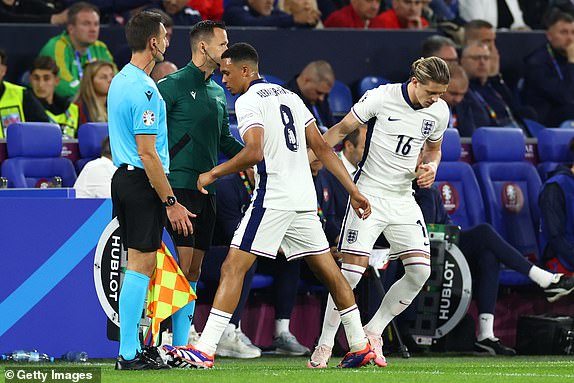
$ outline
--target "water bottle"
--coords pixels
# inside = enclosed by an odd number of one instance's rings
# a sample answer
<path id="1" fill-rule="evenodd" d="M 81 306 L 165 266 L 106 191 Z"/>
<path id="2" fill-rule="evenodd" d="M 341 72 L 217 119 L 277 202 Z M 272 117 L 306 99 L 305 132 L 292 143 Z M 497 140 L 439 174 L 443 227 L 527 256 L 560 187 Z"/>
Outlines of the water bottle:
<path id="1" fill-rule="evenodd" d="M 88 358 L 88 356 L 87 352 L 74 352 L 70 351 L 65 354 L 63 354 L 61 358 L 63 361 L 79 363 L 83 363 L 87 362 Z"/>
<path id="2" fill-rule="evenodd" d="M 11 353 L 2 355 L 2 360 L 4 360 L 21 363 L 21 362 L 38 363 L 38 362 L 43 363 L 54 362 L 54 358 L 49 356 L 44 353 L 40 353 L 36 350 L 31 351 L 17 350 Z"/>

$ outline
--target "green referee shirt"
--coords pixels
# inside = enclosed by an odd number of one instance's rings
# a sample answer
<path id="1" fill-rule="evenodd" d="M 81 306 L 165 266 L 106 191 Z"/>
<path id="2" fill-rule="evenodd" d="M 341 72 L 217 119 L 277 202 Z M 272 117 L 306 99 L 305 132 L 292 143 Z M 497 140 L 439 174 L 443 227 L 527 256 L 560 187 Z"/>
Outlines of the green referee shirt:
<path id="1" fill-rule="evenodd" d="M 226 100 L 223 89 L 209 77 L 206 81 L 204 73 L 200 70 L 190 61 L 186 66 L 158 81 L 158 88 L 166 103 L 167 115 L 168 137 L 170 157 L 170 173 L 168 178 L 172 187 L 197 190 L 197 181 L 199 174 L 210 170 L 217 165 L 219 151 L 223 152 L 229 159 L 234 156 L 244 147 L 230 134 Z M 211 194 L 215 194 L 215 183 L 205 188 Z"/>

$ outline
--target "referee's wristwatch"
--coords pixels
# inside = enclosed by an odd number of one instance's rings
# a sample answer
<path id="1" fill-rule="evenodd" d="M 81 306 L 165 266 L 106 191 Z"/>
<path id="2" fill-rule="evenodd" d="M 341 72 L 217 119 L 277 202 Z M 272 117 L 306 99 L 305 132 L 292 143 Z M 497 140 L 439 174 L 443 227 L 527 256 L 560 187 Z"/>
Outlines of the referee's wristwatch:
<path id="1" fill-rule="evenodd" d="M 163 204 L 165 207 L 169 207 L 175 205 L 177 201 L 176 197 L 174 196 L 168 196 L 165 202 L 163 202 Z"/>

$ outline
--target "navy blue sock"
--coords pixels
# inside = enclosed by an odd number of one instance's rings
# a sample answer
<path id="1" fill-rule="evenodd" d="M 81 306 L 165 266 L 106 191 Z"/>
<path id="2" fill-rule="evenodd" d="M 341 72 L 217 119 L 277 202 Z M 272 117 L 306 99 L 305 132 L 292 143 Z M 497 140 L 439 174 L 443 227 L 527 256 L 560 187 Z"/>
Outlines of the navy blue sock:
<path id="1" fill-rule="evenodd" d="M 172 315 L 173 339 L 172 346 L 183 346 L 187 345 L 188 335 L 193 319 L 195 309 L 196 301 L 190 302 L 185 306 L 180 309 Z M 189 282 L 191 286 L 197 295 L 196 287 L 197 289 L 197 282 Z"/>
<path id="2" fill-rule="evenodd" d="M 139 339 L 139 325 L 150 278 L 143 274 L 128 269 L 125 274 L 119 300 L 120 330 L 120 347 L 119 354 L 126 360 L 130 360 L 135 358 L 136 352 L 141 351 Z"/>

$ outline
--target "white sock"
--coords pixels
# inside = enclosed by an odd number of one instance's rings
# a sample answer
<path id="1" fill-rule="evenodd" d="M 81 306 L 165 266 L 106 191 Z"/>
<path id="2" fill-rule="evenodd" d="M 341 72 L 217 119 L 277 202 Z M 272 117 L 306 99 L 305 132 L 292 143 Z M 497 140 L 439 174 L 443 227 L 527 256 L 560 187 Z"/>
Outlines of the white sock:
<path id="1" fill-rule="evenodd" d="M 360 313 L 356 304 L 355 304 L 350 307 L 339 311 L 340 313 L 341 321 L 344 327 L 347 340 L 350 348 L 350 352 L 355 352 L 363 350 L 366 346 L 367 342 L 367 338 L 362 327 L 360 317 Z"/>
<path id="2" fill-rule="evenodd" d="M 275 337 L 278 337 L 281 333 L 286 332 L 288 333 L 289 331 L 290 319 L 276 319 L 275 322 Z"/>
<path id="3" fill-rule="evenodd" d="M 494 315 L 489 313 L 480 313 L 478 318 L 479 322 L 477 340 L 481 341 L 485 339 L 496 339 L 494 335 L 493 329 L 494 325 Z"/>
<path id="4" fill-rule="evenodd" d="M 321 334 L 317 345 L 325 345 L 333 347 L 336 334 L 341 322 L 341 317 L 333 301 L 331 294 L 329 294 Z M 348 282 L 351 288 L 354 289 L 359 282 L 365 270 L 365 268 L 361 266 L 343 263 L 341 268 L 341 272 Z"/>
<path id="5" fill-rule="evenodd" d="M 209 355 L 214 355 L 221 337 L 232 317 L 232 313 L 228 313 L 212 308 L 209 315 L 206 325 L 198 342 L 195 348 Z"/>
<path id="6" fill-rule="evenodd" d="M 528 277 L 542 288 L 546 288 L 553 282 L 557 282 L 560 278 L 560 274 L 554 274 L 540 268 L 540 267 L 533 265 L 530 269 L 528 273 Z"/>
<path id="7" fill-rule="evenodd" d="M 422 257 L 412 257 L 404 260 L 403 263 L 405 271 L 405 275 L 399 280 L 392 285 L 385 295 L 379 308 L 367 325 L 365 327 L 365 331 L 371 334 L 381 334 L 394 317 L 403 312 L 417 295 L 430 275 L 430 259 Z"/>

